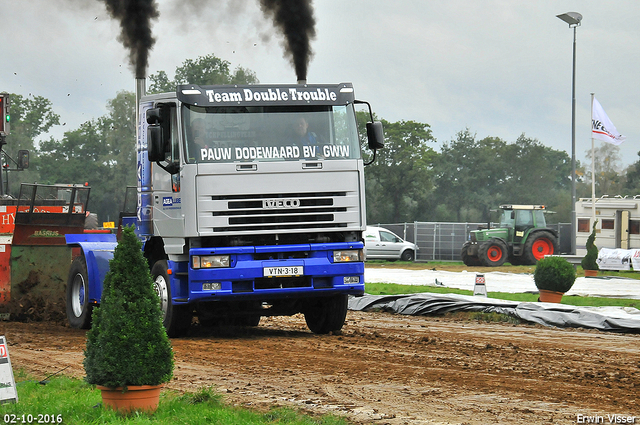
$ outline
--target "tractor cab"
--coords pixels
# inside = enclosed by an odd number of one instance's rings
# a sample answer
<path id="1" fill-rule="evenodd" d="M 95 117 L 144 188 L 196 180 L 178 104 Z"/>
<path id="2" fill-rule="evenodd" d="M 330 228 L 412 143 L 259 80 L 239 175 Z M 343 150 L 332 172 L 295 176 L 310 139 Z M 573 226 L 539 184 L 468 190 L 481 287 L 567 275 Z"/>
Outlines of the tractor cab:
<path id="1" fill-rule="evenodd" d="M 521 243 L 523 238 L 531 229 L 538 228 L 545 228 L 547 227 L 544 213 L 545 209 L 544 205 L 500 205 L 501 214 L 499 227 L 509 230 L 508 242 Z"/>

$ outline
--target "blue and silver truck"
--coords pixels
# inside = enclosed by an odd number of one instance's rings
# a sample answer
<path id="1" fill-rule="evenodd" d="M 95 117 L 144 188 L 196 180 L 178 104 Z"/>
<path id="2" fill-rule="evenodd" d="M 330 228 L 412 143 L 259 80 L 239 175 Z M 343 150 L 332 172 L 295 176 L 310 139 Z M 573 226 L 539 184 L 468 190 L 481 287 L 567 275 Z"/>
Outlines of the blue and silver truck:
<path id="1" fill-rule="evenodd" d="M 173 93 L 144 95 L 144 80 L 138 80 L 137 165 L 137 187 L 128 200 L 136 203 L 121 214 L 121 226 L 135 226 L 161 302 L 164 323 L 170 337 L 186 334 L 195 316 L 203 326 L 221 323 L 256 326 L 261 317 L 303 313 L 310 331 L 323 334 L 340 330 L 345 322 L 348 295 L 364 294 L 363 232 L 365 227 L 364 167 L 354 105 L 368 102 L 356 101 L 351 83 L 314 85 L 308 84 L 225 86 L 180 85 Z M 102 283 L 117 242 L 117 234 L 67 235 L 67 242 L 76 252 L 67 283 L 67 316 L 71 327 L 89 328 L 92 308 L 100 303 Z M 369 105 L 370 122 L 366 124 L 369 150 L 383 148 L 382 123 L 375 122 Z"/>

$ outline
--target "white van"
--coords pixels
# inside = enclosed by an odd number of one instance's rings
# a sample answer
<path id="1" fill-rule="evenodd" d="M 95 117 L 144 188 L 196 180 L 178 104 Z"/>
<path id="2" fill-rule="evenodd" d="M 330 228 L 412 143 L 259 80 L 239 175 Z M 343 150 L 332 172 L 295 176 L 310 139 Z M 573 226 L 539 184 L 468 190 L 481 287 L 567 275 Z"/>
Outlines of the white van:
<path id="1" fill-rule="evenodd" d="M 363 234 L 365 242 L 365 259 L 385 259 L 409 261 L 414 261 L 416 257 L 416 253 L 418 248 L 415 244 L 405 241 L 394 233 L 384 228 L 367 226 L 366 230 Z"/>

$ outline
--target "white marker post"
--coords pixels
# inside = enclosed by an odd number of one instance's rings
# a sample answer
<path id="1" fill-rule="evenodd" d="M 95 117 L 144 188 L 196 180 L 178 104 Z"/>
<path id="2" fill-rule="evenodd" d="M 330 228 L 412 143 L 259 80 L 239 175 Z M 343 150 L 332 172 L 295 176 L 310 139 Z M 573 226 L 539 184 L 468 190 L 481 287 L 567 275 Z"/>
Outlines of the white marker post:
<path id="1" fill-rule="evenodd" d="M 0 404 L 11 402 L 17 403 L 18 397 L 12 368 L 5 336 L 0 336 Z"/>
<path id="2" fill-rule="evenodd" d="M 485 284 L 485 279 L 484 274 L 476 274 L 476 276 L 474 288 L 474 296 L 480 296 L 487 297 L 487 292 Z"/>

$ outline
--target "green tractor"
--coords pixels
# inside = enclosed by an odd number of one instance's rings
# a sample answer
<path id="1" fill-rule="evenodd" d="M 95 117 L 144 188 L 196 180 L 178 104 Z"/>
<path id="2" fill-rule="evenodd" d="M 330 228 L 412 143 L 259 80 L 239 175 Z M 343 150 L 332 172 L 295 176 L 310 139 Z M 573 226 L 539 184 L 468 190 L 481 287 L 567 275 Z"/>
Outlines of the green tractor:
<path id="1" fill-rule="evenodd" d="M 465 265 L 495 267 L 500 266 L 507 261 L 514 265 L 534 265 L 546 255 L 558 254 L 559 249 L 557 232 L 546 227 L 546 223 L 544 215 L 545 209 L 544 205 L 500 205 L 501 215 L 499 228 L 490 228 L 477 230 L 470 232 L 470 238 L 463 246 L 461 250 L 461 258 Z"/>

